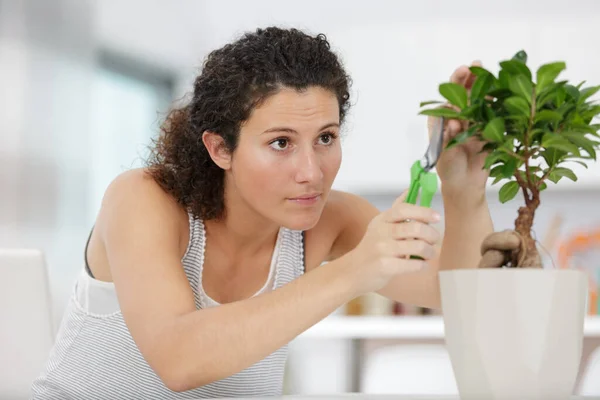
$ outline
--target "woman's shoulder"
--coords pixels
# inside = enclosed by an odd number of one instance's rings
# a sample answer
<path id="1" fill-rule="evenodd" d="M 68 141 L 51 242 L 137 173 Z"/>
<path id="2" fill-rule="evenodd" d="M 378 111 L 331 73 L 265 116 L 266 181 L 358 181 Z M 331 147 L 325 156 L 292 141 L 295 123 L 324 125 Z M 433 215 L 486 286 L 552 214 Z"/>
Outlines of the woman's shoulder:
<path id="1" fill-rule="evenodd" d="M 96 225 L 103 225 L 107 219 L 116 217 L 121 219 L 121 223 L 143 223 L 143 219 L 150 218 L 154 221 L 162 220 L 170 225 L 174 221 L 179 221 L 178 225 L 187 224 L 188 219 L 186 210 L 176 200 L 173 196 L 165 191 L 143 167 L 122 172 L 112 180 L 105 191 Z"/>
<path id="2" fill-rule="evenodd" d="M 149 173 L 148 169 L 142 168 L 138 168 L 125 171 L 116 176 L 107 187 L 103 198 L 102 205 L 110 205 L 124 201 L 136 203 L 150 203 L 161 208 L 166 212 L 174 212 L 181 211 L 182 207 L 178 204 L 174 197 L 163 189 Z"/>

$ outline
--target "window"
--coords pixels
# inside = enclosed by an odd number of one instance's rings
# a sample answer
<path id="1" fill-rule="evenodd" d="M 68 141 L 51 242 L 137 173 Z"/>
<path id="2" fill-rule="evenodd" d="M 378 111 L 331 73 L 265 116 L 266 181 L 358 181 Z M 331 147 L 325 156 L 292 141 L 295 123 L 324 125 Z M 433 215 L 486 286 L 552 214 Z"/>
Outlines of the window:
<path id="1" fill-rule="evenodd" d="M 158 134 L 160 123 L 168 109 L 172 96 L 173 80 L 171 75 L 158 71 L 142 64 L 111 53 L 101 52 L 98 65 L 94 72 L 92 94 L 90 143 L 91 147 L 90 217 L 92 221 L 96 218 L 105 191 L 110 182 L 123 171 L 141 166 L 148 153 L 148 147 L 151 143 L 151 139 Z"/>

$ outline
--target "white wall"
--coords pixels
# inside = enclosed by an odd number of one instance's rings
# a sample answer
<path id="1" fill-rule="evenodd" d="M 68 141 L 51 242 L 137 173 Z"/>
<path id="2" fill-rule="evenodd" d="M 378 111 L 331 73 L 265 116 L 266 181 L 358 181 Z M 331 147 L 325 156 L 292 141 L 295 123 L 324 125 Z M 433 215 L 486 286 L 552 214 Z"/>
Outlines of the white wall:
<path id="1" fill-rule="evenodd" d="M 179 95 L 190 89 L 192 80 L 207 52 L 235 38 L 246 31 L 269 25 L 293 26 L 315 33 L 324 32 L 345 63 L 354 81 L 352 102 L 354 106 L 350 113 L 344 145 L 344 160 L 334 187 L 344 190 L 375 193 L 407 185 L 410 165 L 424 153 L 427 143 L 424 117 L 418 116 L 420 100 L 439 99 L 438 84 L 447 81 L 454 68 L 477 59 L 496 73 L 499 61 L 509 58 L 518 50 L 525 49 L 529 54 L 531 68 L 535 69 L 542 63 L 558 60 L 567 60 L 567 70 L 562 76 L 576 81 L 587 80 L 589 84 L 600 84 L 600 56 L 596 53 L 596 22 L 600 14 L 600 2 L 589 0 L 570 2 L 551 0 L 545 2 L 508 0 L 500 2 L 464 0 L 450 2 L 437 0 L 407 1 L 328 1 L 306 0 L 302 2 L 213 0 L 198 2 L 183 1 L 167 8 L 158 3 L 144 2 L 144 13 L 138 13 L 135 1 L 126 3 L 108 0 L 99 5 L 99 34 L 104 42 L 127 51 L 134 51 L 138 56 L 168 65 L 180 72 Z M 573 165 L 583 183 L 600 186 L 600 162 L 588 170 Z M 136 13 L 136 32 L 127 32 L 127 19 Z"/>

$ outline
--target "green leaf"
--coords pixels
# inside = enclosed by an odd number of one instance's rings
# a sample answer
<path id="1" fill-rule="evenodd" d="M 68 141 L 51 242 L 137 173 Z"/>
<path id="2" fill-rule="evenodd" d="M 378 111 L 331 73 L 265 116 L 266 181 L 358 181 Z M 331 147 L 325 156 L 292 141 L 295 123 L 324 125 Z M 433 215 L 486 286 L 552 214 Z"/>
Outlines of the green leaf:
<path id="1" fill-rule="evenodd" d="M 509 156 L 505 153 L 503 153 L 499 151 L 493 151 L 493 152 L 487 155 L 484 164 L 484 169 L 488 169 L 493 165 L 498 162 L 502 161 L 506 162 L 509 158 Z"/>
<path id="2" fill-rule="evenodd" d="M 515 158 L 511 158 L 503 165 L 502 174 L 503 178 L 509 178 L 514 175 L 517 168 L 517 159 Z"/>
<path id="3" fill-rule="evenodd" d="M 505 178 L 500 175 L 501 176 L 497 176 L 492 183 L 492 185 L 494 185 L 501 181 L 505 179 Z"/>
<path id="4" fill-rule="evenodd" d="M 475 131 L 474 127 L 473 127 L 467 130 L 462 132 L 458 134 L 452 139 L 449 142 L 446 147 L 446 149 L 452 148 L 456 145 L 464 143 L 468 138 L 472 136 Z"/>
<path id="5" fill-rule="evenodd" d="M 554 81 L 562 71 L 566 68 L 566 64 L 563 62 L 555 62 L 551 63 L 545 64 L 539 67 L 536 74 L 537 76 L 537 80 L 536 85 L 538 93 L 539 92 Z"/>
<path id="6" fill-rule="evenodd" d="M 503 178 L 504 165 L 498 165 L 491 169 L 489 175 L 491 177 L 499 177 Z"/>
<path id="7" fill-rule="evenodd" d="M 504 119 L 499 117 L 498 117 L 491 120 L 485 127 L 482 133 L 482 137 L 487 140 L 491 142 L 503 142 L 504 139 L 505 127 Z"/>
<path id="8" fill-rule="evenodd" d="M 529 79 L 522 75 L 517 75 L 509 78 L 509 87 L 512 92 L 521 97 L 525 99 L 530 104 L 531 104 L 533 89 L 533 85 Z"/>
<path id="9" fill-rule="evenodd" d="M 493 76 L 491 72 L 481 67 L 477 66 L 472 66 L 468 69 L 475 75 L 479 77 L 483 76 L 487 76 L 491 75 Z"/>
<path id="10" fill-rule="evenodd" d="M 509 115 L 505 117 L 507 133 L 509 133 L 515 138 L 521 142 L 525 141 L 524 140 L 524 134 L 527 130 L 528 124 L 528 117 L 525 115 Z"/>
<path id="11" fill-rule="evenodd" d="M 498 99 L 502 99 L 510 97 L 513 94 L 511 90 L 506 88 L 498 88 L 492 90 L 487 93 L 487 95 Z"/>
<path id="12" fill-rule="evenodd" d="M 560 162 L 567 153 L 567 152 L 564 151 L 556 148 L 548 148 L 541 152 L 543 157 L 548 165 L 550 167 L 554 166 Z"/>
<path id="13" fill-rule="evenodd" d="M 551 110 L 543 110 L 539 112 L 538 112 L 535 117 L 534 119 L 534 123 L 541 122 L 560 122 L 563 118 L 563 116 L 559 113 L 555 111 Z"/>
<path id="14" fill-rule="evenodd" d="M 525 99 L 516 96 L 512 96 L 504 100 L 504 104 L 507 109 L 512 113 L 517 114 L 521 114 L 526 116 L 530 116 L 530 109 L 529 105 Z"/>
<path id="15" fill-rule="evenodd" d="M 475 116 L 480 106 L 478 104 L 474 104 L 464 108 L 461 110 L 460 115 L 464 117 L 466 119 L 474 119 Z"/>
<path id="16" fill-rule="evenodd" d="M 581 114 L 582 118 L 585 119 L 590 120 L 600 114 L 600 105 L 596 105 L 592 107 L 591 107 L 583 112 Z"/>
<path id="17" fill-rule="evenodd" d="M 433 100 L 431 101 L 425 101 L 420 103 L 419 107 L 423 107 L 434 104 L 438 104 L 442 103 L 441 101 Z"/>
<path id="18" fill-rule="evenodd" d="M 432 116 L 437 117 L 441 117 L 455 119 L 463 119 L 457 111 L 451 109 L 445 108 L 433 108 L 435 109 L 430 109 L 421 111 L 419 114 L 422 115 Z"/>
<path id="19" fill-rule="evenodd" d="M 533 129 L 530 134 L 530 142 L 531 144 L 535 143 L 539 143 L 544 133 L 546 133 L 547 132 L 543 129 L 535 128 L 537 129 Z"/>
<path id="20" fill-rule="evenodd" d="M 563 86 L 559 88 L 556 92 L 555 104 L 558 108 L 559 107 L 563 104 L 566 99 L 567 94 L 565 89 L 563 84 Z"/>
<path id="21" fill-rule="evenodd" d="M 572 131 L 582 133 L 588 133 L 594 135 L 596 135 L 600 127 L 597 125 L 592 125 L 577 123 L 573 123 L 569 124 L 569 131 Z"/>
<path id="22" fill-rule="evenodd" d="M 522 75 L 531 81 L 532 76 L 531 72 L 527 66 L 523 63 L 519 61 L 515 60 L 511 60 L 509 61 L 504 61 L 500 63 L 501 68 L 511 75 Z"/>
<path id="23" fill-rule="evenodd" d="M 528 59 L 527 53 L 523 50 L 521 50 L 515 54 L 512 58 L 512 60 L 520 61 L 521 62 L 525 64 L 527 63 L 527 59 Z"/>
<path id="24" fill-rule="evenodd" d="M 506 183 L 500 188 L 499 195 L 499 199 L 501 203 L 505 203 L 515 197 L 519 190 L 519 186 L 517 182 L 515 181 L 511 181 Z"/>
<path id="25" fill-rule="evenodd" d="M 575 111 L 576 107 L 574 103 L 565 102 L 555 111 L 559 113 L 560 113 L 564 119 L 568 118 L 570 116 L 571 112 Z"/>
<path id="26" fill-rule="evenodd" d="M 450 102 L 450 104 L 454 105 L 462 109 L 467 106 L 468 98 L 467 91 L 465 87 L 461 85 L 454 83 L 444 83 L 439 86 L 439 90 L 440 94 Z"/>
<path id="27" fill-rule="evenodd" d="M 555 148 L 578 156 L 580 155 L 578 147 L 563 137 L 553 133 L 546 133 L 542 139 L 542 146 L 546 148 Z"/>
<path id="28" fill-rule="evenodd" d="M 486 121 L 489 121 L 493 119 L 496 115 L 492 108 L 489 106 L 484 102 L 483 102 L 481 107 L 482 107 L 485 117 Z"/>
<path id="29" fill-rule="evenodd" d="M 593 86 L 595 87 L 591 87 L 585 88 L 580 90 L 580 96 L 578 102 L 580 104 L 584 102 L 590 97 L 597 93 L 600 90 L 600 86 Z"/>
<path id="30" fill-rule="evenodd" d="M 579 91 L 575 86 L 567 84 L 564 87 L 568 96 L 574 100 L 576 101 L 578 100 L 580 95 Z"/>
<path id="31" fill-rule="evenodd" d="M 596 153 L 594 147 L 598 147 L 598 142 L 588 139 L 583 134 L 574 132 L 563 132 L 561 135 L 566 138 L 572 143 L 580 148 L 584 150 L 595 160 L 596 158 Z"/>
<path id="32" fill-rule="evenodd" d="M 562 167 L 558 167 L 553 170 L 552 170 L 548 176 L 548 177 L 552 182 L 557 183 L 562 177 L 566 177 L 572 180 L 573 181 L 577 181 L 577 177 L 573 171 L 567 168 Z"/>
<path id="33" fill-rule="evenodd" d="M 508 89 L 509 78 L 510 76 L 509 72 L 505 70 L 501 69 L 499 72 L 498 77 L 498 88 L 507 89 Z"/>
<path id="34" fill-rule="evenodd" d="M 485 143 L 481 150 L 477 154 L 486 153 L 489 157 L 490 153 L 496 150 L 498 146 L 498 144 L 494 143 Z"/>
<path id="35" fill-rule="evenodd" d="M 538 189 L 539 191 L 543 191 L 543 190 L 547 189 L 547 184 L 544 182 L 542 182 Z"/>
<path id="36" fill-rule="evenodd" d="M 484 98 L 494 82 L 494 77 L 489 74 L 482 76 L 478 76 L 473 85 L 471 89 L 471 99 L 479 99 Z"/>
<path id="37" fill-rule="evenodd" d="M 560 91 L 564 91 L 564 85 L 566 84 L 566 80 L 562 82 L 552 83 L 548 85 L 540 91 L 538 86 L 536 98 L 537 108 L 540 109 L 545 106 L 549 103 L 554 103 L 558 96 Z"/>
<path id="38" fill-rule="evenodd" d="M 588 168 L 587 164 L 586 164 L 583 162 L 579 160 L 577 160 L 567 159 L 566 162 L 573 162 L 577 163 L 581 165 L 587 169 Z"/>

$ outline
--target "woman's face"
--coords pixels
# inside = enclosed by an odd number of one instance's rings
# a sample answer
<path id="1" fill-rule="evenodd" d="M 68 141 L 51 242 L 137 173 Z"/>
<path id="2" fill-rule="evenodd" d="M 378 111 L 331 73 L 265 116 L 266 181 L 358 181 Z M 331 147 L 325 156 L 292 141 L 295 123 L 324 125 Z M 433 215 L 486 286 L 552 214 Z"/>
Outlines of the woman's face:
<path id="1" fill-rule="evenodd" d="M 339 139 L 339 106 L 336 96 L 325 89 L 314 87 L 302 92 L 287 88 L 270 97 L 255 109 L 246 123 L 242 125 L 238 145 L 232 157 L 230 175 L 237 193 L 245 203 L 262 216 L 290 229 L 306 230 L 314 226 L 319 219 L 333 182 L 341 163 L 341 147 Z"/>

